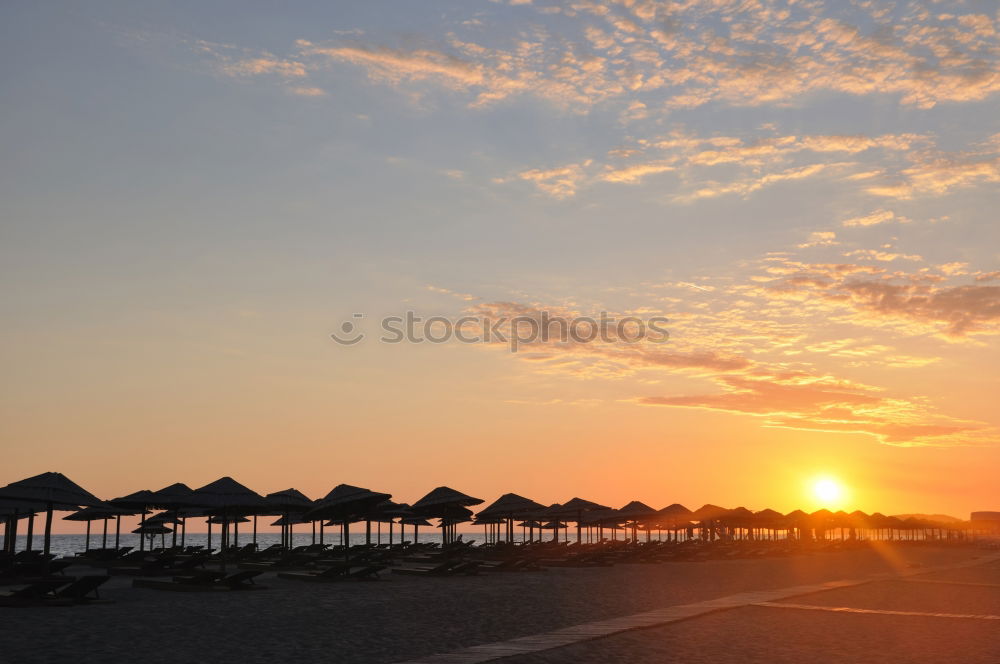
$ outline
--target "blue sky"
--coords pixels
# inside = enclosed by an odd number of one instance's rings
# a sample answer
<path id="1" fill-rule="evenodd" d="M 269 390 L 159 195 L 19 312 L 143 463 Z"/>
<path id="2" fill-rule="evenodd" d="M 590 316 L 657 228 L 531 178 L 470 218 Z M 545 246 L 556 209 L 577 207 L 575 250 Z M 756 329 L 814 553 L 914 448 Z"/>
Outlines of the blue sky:
<path id="1" fill-rule="evenodd" d="M 735 446 L 704 433 L 718 427 L 781 454 L 792 448 L 878 450 L 880 464 L 946 449 L 957 472 L 996 464 L 996 418 L 991 403 L 999 306 L 996 207 L 1000 168 L 997 8 L 994 2 L 548 2 L 472 3 L 5 3 L 0 12 L 2 291 L 6 436 L 58 454 L 74 442 L 120 452 L 141 436 L 193 449 L 211 442 L 223 454 L 301 422 L 302 451 L 347 436 L 373 435 L 404 458 L 413 452 L 399 441 L 415 435 L 450 463 L 469 435 L 535 449 L 541 443 L 518 436 L 525 426 L 544 429 L 546 459 L 566 459 L 559 431 L 573 420 L 581 450 L 605 438 L 613 422 L 635 421 L 635 449 L 674 454 L 680 437 L 711 459 Z M 478 311 L 640 312 L 671 317 L 673 347 L 621 355 L 613 349 L 545 348 L 515 358 L 499 349 L 333 348 L 326 335 L 355 311 L 376 318 L 408 309 L 451 316 Z M 371 473 L 365 460 L 349 453 L 339 460 Z M 454 422 L 423 418 L 429 409 L 452 413 Z M 928 471 L 942 462 L 921 456 L 915 467 Z M 920 494 L 900 487 L 897 501 Z"/>

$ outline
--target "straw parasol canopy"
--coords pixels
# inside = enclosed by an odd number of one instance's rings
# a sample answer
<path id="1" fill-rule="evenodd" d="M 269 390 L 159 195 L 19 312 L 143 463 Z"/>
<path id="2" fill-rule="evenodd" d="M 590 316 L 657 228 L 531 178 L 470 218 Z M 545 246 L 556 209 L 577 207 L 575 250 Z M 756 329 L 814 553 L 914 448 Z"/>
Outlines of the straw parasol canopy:
<path id="1" fill-rule="evenodd" d="M 437 516 L 437 512 L 456 506 L 468 507 L 484 503 L 482 499 L 472 497 L 446 486 L 442 486 L 434 489 L 412 505 L 411 509 L 414 513 L 429 516 Z"/>
<path id="2" fill-rule="evenodd" d="M 105 506 L 104 502 L 72 481 L 63 474 L 56 472 L 46 472 L 8 485 L 0 489 L 0 498 L 11 499 L 24 502 L 43 505 L 47 508 L 77 508 L 81 506 Z"/>
<path id="3" fill-rule="evenodd" d="M 730 511 L 725 508 L 711 504 L 706 504 L 690 514 L 690 520 L 702 522 L 713 521 L 719 520 L 726 516 Z"/>
<path id="4" fill-rule="evenodd" d="M 214 524 L 244 523 L 250 522 L 250 519 L 243 516 L 217 515 L 208 517 L 208 522 Z"/>
<path id="5" fill-rule="evenodd" d="M 484 517 L 496 517 L 507 518 L 529 512 L 533 512 L 544 508 L 544 506 L 532 500 L 513 493 L 506 493 L 477 514 L 477 519 Z"/>
<path id="6" fill-rule="evenodd" d="M 453 539 L 454 535 L 453 525 L 471 519 L 471 511 L 466 508 L 472 506 L 482 504 L 483 500 L 468 495 L 446 486 L 442 486 L 434 489 L 412 505 L 410 509 L 416 515 L 426 517 L 432 517 L 441 519 L 443 543 L 448 543 Z"/>
<path id="7" fill-rule="evenodd" d="M 44 507 L 46 514 L 43 551 L 47 559 L 50 549 L 52 514 L 54 509 L 75 509 L 81 506 L 105 506 L 102 501 L 59 472 L 47 472 L 12 483 L 0 489 L 0 497 L 39 505 Z"/>
<path id="8" fill-rule="evenodd" d="M 155 523 L 153 524 L 145 524 L 136 528 L 131 531 L 133 534 L 150 535 L 167 534 L 173 532 L 172 529 L 164 525 Z"/>
<path id="9" fill-rule="evenodd" d="M 372 491 L 365 488 L 344 484 L 340 484 L 333 489 L 322 499 L 317 501 L 314 507 L 306 513 L 306 517 L 313 520 L 328 519 L 341 520 L 359 515 L 380 503 L 391 498 L 391 494 Z"/>
<path id="10" fill-rule="evenodd" d="M 270 524 L 273 526 L 283 526 L 303 524 L 308 522 L 299 515 L 287 515 L 280 517 Z"/>
<path id="11" fill-rule="evenodd" d="M 19 519 L 27 517 L 41 511 L 42 506 L 38 503 L 0 498 L 0 516 L 5 518 L 12 517 Z"/>
<path id="12" fill-rule="evenodd" d="M 231 478 L 227 476 L 219 479 L 195 490 L 190 495 L 188 504 L 204 508 L 216 514 L 229 513 L 237 513 L 241 515 L 260 513 L 268 507 L 264 497 Z"/>
<path id="13" fill-rule="evenodd" d="M 784 516 L 780 513 L 772 509 L 768 508 L 754 513 L 754 520 L 759 527 L 774 529 L 784 527 Z"/>
<path id="14" fill-rule="evenodd" d="M 632 521 L 639 520 L 651 517 L 657 513 L 657 510 L 639 501 L 632 501 L 616 511 L 621 519 Z"/>
<path id="15" fill-rule="evenodd" d="M 303 512 L 310 510 L 314 507 L 313 501 L 299 491 L 293 488 L 267 494 L 265 497 L 267 504 L 274 509 L 276 513 Z"/>
<path id="16" fill-rule="evenodd" d="M 175 510 L 193 505 L 193 497 L 194 491 L 185 484 L 178 482 L 163 488 L 156 491 L 150 492 L 151 506 L 158 509 L 171 510 Z"/>
<path id="17" fill-rule="evenodd" d="M 120 516 L 132 515 L 136 512 L 129 510 L 116 508 L 108 506 L 106 507 L 88 507 L 72 513 L 64 517 L 63 520 L 85 522 L 101 520 L 108 520 Z"/>

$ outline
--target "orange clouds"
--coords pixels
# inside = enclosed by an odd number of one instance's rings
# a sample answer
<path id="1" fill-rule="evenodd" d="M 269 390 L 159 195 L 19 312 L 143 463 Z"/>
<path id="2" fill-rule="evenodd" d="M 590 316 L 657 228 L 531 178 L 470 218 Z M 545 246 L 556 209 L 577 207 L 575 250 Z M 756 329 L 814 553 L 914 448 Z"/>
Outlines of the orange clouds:
<path id="1" fill-rule="evenodd" d="M 814 298 L 858 314 L 854 319 L 864 324 L 876 325 L 894 320 L 919 324 L 922 332 L 932 332 L 955 338 L 976 334 L 1000 334 L 1000 286 L 971 284 L 948 286 L 939 284 L 945 277 L 927 273 L 899 273 L 887 274 L 875 269 L 872 277 L 862 278 L 846 266 L 833 267 L 824 265 L 791 264 L 792 271 L 784 271 L 780 277 L 764 282 L 766 290 L 780 296 L 795 295 Z M 881 252 L 872 252 L 871 258 L 885 260 Z"/>

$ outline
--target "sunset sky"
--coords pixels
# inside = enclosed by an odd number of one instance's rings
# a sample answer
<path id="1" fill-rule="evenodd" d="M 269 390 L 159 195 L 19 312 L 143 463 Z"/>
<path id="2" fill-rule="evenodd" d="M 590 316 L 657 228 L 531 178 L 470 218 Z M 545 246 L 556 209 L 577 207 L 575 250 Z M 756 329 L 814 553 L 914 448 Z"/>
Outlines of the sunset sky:
<path id="1" fill-rule="evenodd" d="M 105 499 L 182 480 L 194 488 L 227 474 L 261 493 L 296 487 L 315 499 L 342 482 L 383 490 L 408 503 L 442 483 L 490 501 L 509 490 L 549 504 L 577 495 L 618 507 L 627 502 L 817 509 L 810 483 L 824 475 L 841 481 L 847 511 L 967 513 L 1000 507 L 1000 413 L 997 409 L 1000 319 L 1000 11 L 995 1 L 757 0 L 207 3 L 6 3 L 0 6 L 0 198 L 3 202 L 0 232 L 1 484 L 54 469 Z M 539 343 L 513 354 L 502 344 L 382 344 L 377 320 L 409 310 L 428 316 L 541 314 L 666 316 L 669 343 Z M 329 335 L 353 319 L 369 338 L 341 347 Z"/>

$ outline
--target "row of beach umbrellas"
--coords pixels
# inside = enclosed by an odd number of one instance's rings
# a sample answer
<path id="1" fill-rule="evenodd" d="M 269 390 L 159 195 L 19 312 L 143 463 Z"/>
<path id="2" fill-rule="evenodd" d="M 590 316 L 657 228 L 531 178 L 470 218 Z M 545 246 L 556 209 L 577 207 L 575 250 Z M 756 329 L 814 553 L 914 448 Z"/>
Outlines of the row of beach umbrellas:
<path id="1" fill-rule="evenodd" d="M 43 553 L 49 554 L 53 511 L 74 511 L 65 519 L 87 523 L 88 547 L 91 521 L 103 521 L 103 540 L 106 547 L 108 522 L 114 519 L 116 547 L 119 539 L 121 517 L 139 515 L 140 549 L 143 535 L 172 534 L 175 546 L 179 527 L 183 537 L 188 517 L 208 518 L 210 548 L 213 523 L 219 525 L 223 553 L 228 546 L 230 525 L 237 538 L 239 524 L 252 522 L 255 542 L 258 516 L 279 516 L 273 524 L 282 527 L 282 545 L 289 546 L 293 525 L 319 522 L 321 530 L 326 526 L 340 526 L 344 543 L 349 541 L 350 524 L 364 521 L 369 540 L 373 521 L 392 525 L 430 526 L 428 519 L 439 519 L 444 544 L 456 540 L 458 524 L 469 522 L 493 529 L 493 541 L 514 541 L 514 527 L 543 531 L 554 530 L 555 536 L 571 522 L 576 523 L 576 541 L 582 543 L 584 530 L 598 529 L 599 537 L 604 528 L 631 528 L 633 540 L 640 529 L 649 539 L 651 529 L 679 530 L 697 527 L 711 539 L 717 531 L 741 532 L 849 529 L 885 530 L 942 529 L 942 523 L 875 514 L 817 511 L 810 514 L 799 510 L 784 514 L 768 509 L 755 512 L 742 507 L 728 509 L 709 504 L 693 511 L 677 503 L 658 510 L 637 500 L 617 509 L 577 497 L 548 506 L 509 492 L 475 514 L 469 508 L 485 502 L 446 486 L 436 488 L 411 505 L 391 501 L 391 494 L 345 484 L 338 485 L 322 498 L 314 501 L 294 488 L 262 495 L 226 476 L 194 490 L 180 482 L 155 491 L 142 490 L 104 502 L 59 472 L 48 472 L 0 487 L 0 519 L 7 518 L 6 534 L 16 534 L 18 519 L 27 518 L 30 537 L 36 514 L 45 513 Z M 160 513 L 147 518 L 156 509 Z"/>

